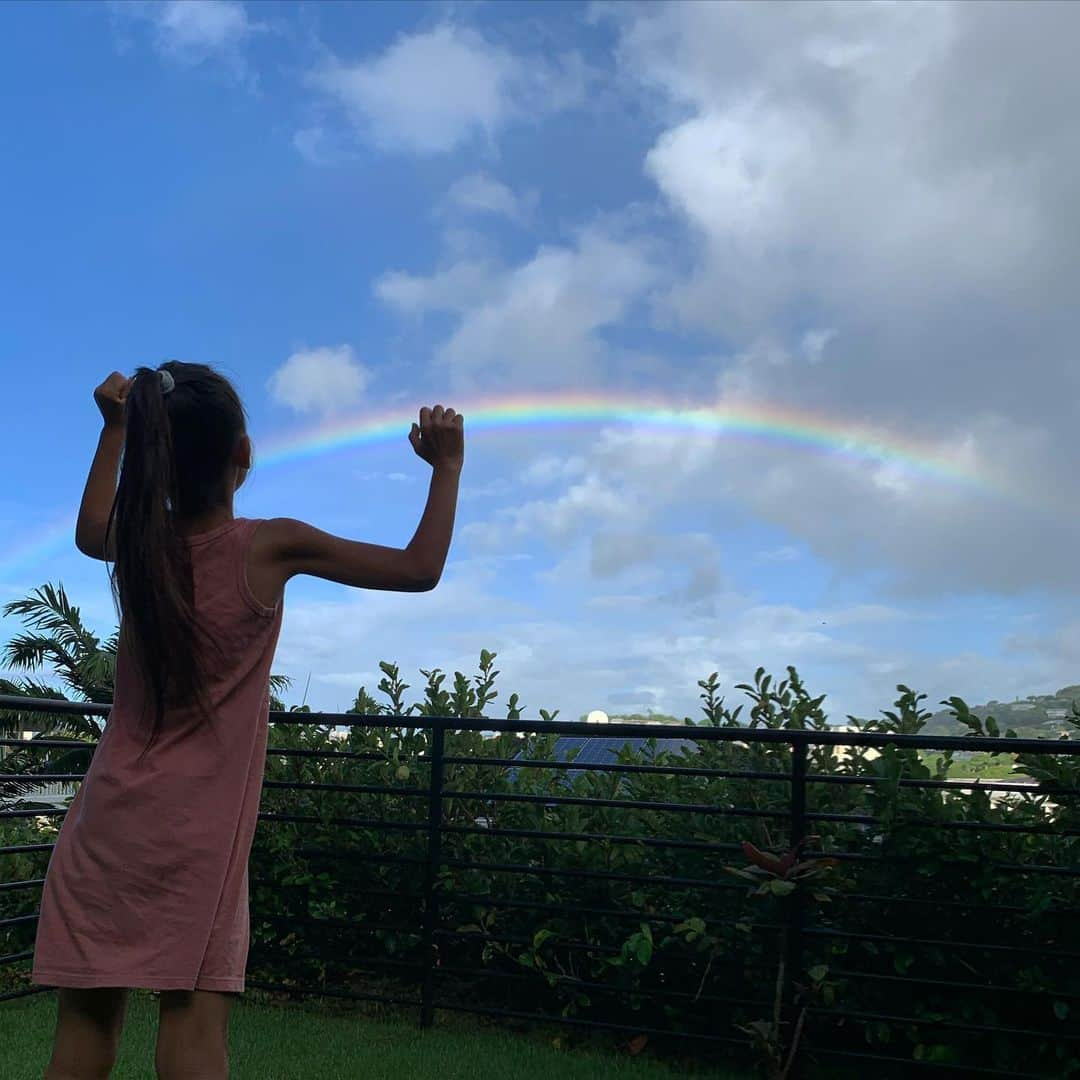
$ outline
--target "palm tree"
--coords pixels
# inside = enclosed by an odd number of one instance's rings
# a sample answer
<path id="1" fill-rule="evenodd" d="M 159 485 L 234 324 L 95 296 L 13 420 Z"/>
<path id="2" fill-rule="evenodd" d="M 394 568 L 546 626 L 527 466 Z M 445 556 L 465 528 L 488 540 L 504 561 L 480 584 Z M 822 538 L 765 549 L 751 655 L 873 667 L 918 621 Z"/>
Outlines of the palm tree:
<path id="1" fill-rule="evenodd" d="M 4 605 L 3 615 L 20 617 L 26 630 L 9 641 L 0 655 L 0 668 L 28 673 L 19 679 L 0 678 L 0 694 L 31 698 L 69 700 L 108 705 L 113 701 L 118 640 L 117 630 L 104 640 L 84 625 L 79 608 L 71 603 L 62 585 L 45 584 L 24 598 Z M 84 773 L 103 728 L 103 720 L 93 715 L 48 713 L 9 706 L 0 709 L 0 737 L 19 731 L 35 731 L 35 739 L 63 740 L 77 744 L 70 750 L 19 748 L 3 759 L 3 773 L 11 774 L 30 770 L 48 773 Z M 22 793 L 34 786 L 32 782 L 0 781 L 0 800 L 12 793 Z M 291 683 L 287 677 L 274 675 L 270 679 L 272 693 L 283 693 Z M 59 686 L 41 674 L 47 668 Z"/>
<path id="2" fill-rule="evenodd" d="M 4 648 L 0 663 L 9 670 L 29 673 L 19 680 L 0 678 L 0 692 L 10 695 L 46 699 L 81 700 L 105 705 L 111 701 L 115 672 L 117 637 L 115 633 L 104 642 L 84 625 L 79 609 L 70 602 L 62 585 L 45 584 L 25 598 L 6 604 L 3 613 L 20 617 L 27 631 L 12 638 Z M 80 773 L 86 770 L 102 729 L 101 720 L 91 715 L 45 713 L 10 707 L 0 710 L 0 732 L 6 735 L 21 730 L 36 731 L 35 738 L 73 742 L 72 750 L 20 747 L 4 759 L 4 772 L 11 774 L 27 771 L 51 773 Z M 25 794 L 34 787 L 33 782 L 8 781 L 0 785 L 5 796 Z M 47 667 L 63 689 L 40 674 Z"/>

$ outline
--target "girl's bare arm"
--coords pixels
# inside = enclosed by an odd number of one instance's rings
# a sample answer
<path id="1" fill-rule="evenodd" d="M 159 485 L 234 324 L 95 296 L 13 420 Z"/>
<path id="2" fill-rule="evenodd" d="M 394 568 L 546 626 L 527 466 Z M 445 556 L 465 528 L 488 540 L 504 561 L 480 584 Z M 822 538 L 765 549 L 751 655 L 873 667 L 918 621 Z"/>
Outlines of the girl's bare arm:
<path id="1" fill-rule="evenodd" d="M 104 423 L 85 487 L 77 521 L 75 541 L 79 551 L 93 558 L 104 559 L 112 556 L 111 547 L 106 538 L 106 528 L 115 496 L 118 470 L 124 439 L 123 406 L 130 380 L 115 371 L 95 391 L 95 400 L 102 414 Z"/>
<path id="2" fill-rule="evenodd" d="M 280 518 L 268 520 L 259 530 L 253 543 L 251 575 L 261 576 L 272 592 L 275 585 L 282 587 L 293 576 L 305 574 L 351 586 L 371 589 L 415 592 L 433 589 L 441 577 L 452 536 L 459 482 L 460 470 L 442 466 L 433 470 L 427 504 L 414 536 L 405 548 L 396 548 L 355 541 L 327 533 L 295 519 Z"/>
<path id="3" fill-rule="evenodd" d="M 280 518 L 267 520 L 255 535 L 249 560 L 249 582 L 257 595 L 273 604 L 290 577 L 305 574 L 356 587 L 380 590 L 418 592 L 433 589 L 442 575 L 452 536 L 463 456 L 463 420 L 459 413 L 437 406 L 420 410 L 420 425 L 414 424 L 409 437 L 415 452 L 433 467 L 427 503 L 414 536 L 404 548 L 394 548 L 352 540 L 326 533 L 296 519 Z"/>

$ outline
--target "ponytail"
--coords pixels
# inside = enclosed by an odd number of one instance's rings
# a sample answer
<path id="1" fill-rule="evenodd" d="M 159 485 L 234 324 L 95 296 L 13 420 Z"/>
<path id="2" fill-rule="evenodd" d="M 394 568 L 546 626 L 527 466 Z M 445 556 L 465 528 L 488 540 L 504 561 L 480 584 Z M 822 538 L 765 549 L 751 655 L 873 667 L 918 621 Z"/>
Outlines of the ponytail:
<path id="1" fill-rule="evenodd" d="M 158 739 L 167 709 L 194 708 L 210 721 L 205 666 L 209 638 L 196 620 L 192 569 L 188 545 L 176 526 L 191 498 L 183 489 L 204 477 L 181 476 L 186 463 L 177 459 L 177 442 L 189 443 L 198 432 L 184 432 L 185 438 L 174 439 L 174 410 L 182 417 L 198 406 L 198 400 L 182 401 L 198 391 L 197 376 L 184 394 L 183 373 L 188 369 L 210 372 L 200 365 L 167 364 L 160 371 L 142 366 L 136 370 L 126 401 L 126 427 L 121 470 L 107 534 L 113 536 L 115 556 L 110 578 L 122 625 L 123 640 L 144 686 L 144 720 L 148 710 L 151 718 L 150 739 L 143 752 Z M 198 501 L 216 498 L 218 491 L 203 488 Z M 227 459 L 219 461 L 219 481 Z"/>

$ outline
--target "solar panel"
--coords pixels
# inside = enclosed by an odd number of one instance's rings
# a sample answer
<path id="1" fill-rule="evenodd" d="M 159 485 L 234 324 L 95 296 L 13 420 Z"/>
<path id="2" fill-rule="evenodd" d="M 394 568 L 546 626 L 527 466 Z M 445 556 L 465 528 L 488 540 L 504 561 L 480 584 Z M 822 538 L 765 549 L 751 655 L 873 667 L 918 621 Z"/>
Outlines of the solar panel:
<path id="1" fill-rule="evenodd" d="M 563 736 L 556 741 L 552 751 L 553 759 L 567 762 L 572 756 L 575 763 L 604 765 L 618 763 L 618 755 L 625 745 L 636 755 L 644 756 L 651 761 L 653 756 L 641 754 L 649 740 L 642 737 L 609 737 Z M 685 747 L 697 747 L 695 740 L 684 738 L 656 739 L 656 754 L 665 751 L 678 756 Z M 566 783 L 571 784 L 585 772 L 602 773 L 602 770 L 586 770 L 572 768 L 565 770 Z M 510 780 L 516 779 L 517 770 L 510 770 Z"/>
<path id="2" fill-rule="evenodd" d="M 563 736 L 558 739 L 553 748 L 553 755 L 556 760 L 564 761 L 569 759 L 575 750 L 578 750 L 590 741 L 587 737 L 577 737 Z"/>
<path id="3" fill-rule="evenodd" d="M 606 740 L 598 738 L 589 738 L 576 760 L 583 763 L 598 763 L 606 761 L 609 755 L 609 749 Z"/>

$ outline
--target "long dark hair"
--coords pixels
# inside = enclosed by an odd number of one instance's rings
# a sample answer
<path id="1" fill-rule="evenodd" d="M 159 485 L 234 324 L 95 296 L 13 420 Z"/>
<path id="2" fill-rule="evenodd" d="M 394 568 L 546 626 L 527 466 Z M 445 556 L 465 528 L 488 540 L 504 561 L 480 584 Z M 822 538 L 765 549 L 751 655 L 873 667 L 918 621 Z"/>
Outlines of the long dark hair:
<path id="1" fill-rule="evenodd" d="M 156 369 L 138 367 L 125 400 L 125 434 L 120 475 L 106 535 L 113 537 L 115 558 L 110 577 L 126 647 L 145 686 L 144 709 L 151 717 L 150 739 L 143 752 L 157 740 L 167 707 L 193 708 L 212 724 L 204 670 L 209 650 L 216 648 L 196 618 L 190 551 L 178 526 L 208 512 L 228 499 L 228 466 L 239 440 L 246 432 L 246 415 L 237 393 L 226 378 L 206 365 L 171 361 Z"/>

